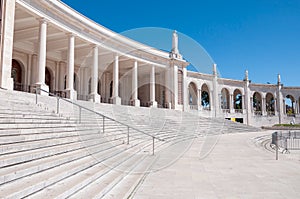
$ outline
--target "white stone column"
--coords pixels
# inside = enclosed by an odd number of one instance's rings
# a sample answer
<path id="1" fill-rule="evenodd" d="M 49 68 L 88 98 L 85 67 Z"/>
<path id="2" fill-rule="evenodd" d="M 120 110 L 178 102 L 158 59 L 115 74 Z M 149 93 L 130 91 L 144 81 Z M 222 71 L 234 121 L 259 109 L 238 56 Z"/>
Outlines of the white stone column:
<path id="1" fill-rule="evenodd" d="M 121 98 L 119 96 L 119 57 L 117 54 L 115 57 L 113 71 L 113 94 L 112 99 L 114 104 L 121 105 Z"/>
<path id="2" fill-rule="evenodd" d="M 231 113 L 234 113 L 235 112 L 234 107 L 234 100 L 235 100 L 233 96 L 233 94 L 229 94 L 229 108 Z"/>
<path id="3" fill-rule="evenodd" d="M 217 79 L 218 81 L 217 72 L 217 65 L 215 64 L 213 64 L 213 76 L 214 74 L 213 81 L 213 107 L 210 108 L 213 108 L 214 112 L 214 117 L 218 117 L 217 116 L 219 112 L 219 106 L 220 102 L 219 104 L 218 89 L 218 83 Z"/>
<path id="4" fill-rule="evenodd" d="M 59 61 L 56 61 L 55 64 L 55 87 L 54 87 L 57 92 L 59 89 L 59 85 L 60 75 L 59 71 L 60 73 L 60 69 L 59 65 L 60 67 Z"/>
<path id="5" fill-rule="evenodd" d="M 197 92 L 197 110 L 200 110 L 201 108 L 201 89 L 198 89 Z"/>
<path id="6" fill-rule="evenodd" d="M 98 93 L 98 54 L 98 48 L 95 44 L 95 46 L 93 46 L 93 59 L 92 72 L 91 89 L 90 100 L 91 98 L 94 102 L 99 103 L 101 98 L 99 94 Z"/>
<path id="7" fill-rule="evenodd" d="M 178 66 L 174 64 L 173 69 L 173 99 L 174 97 L 173 104 L 174 102 L 173 107 L 174 109 L 178 109 Z"/>
<path id="8" fill-rule="evenodd" d="M 31 84 L 31 80 L 32 64 L 32 60 L 33 56 L 30 54 L 28 54 L 27 57 L 27 68 L 26 75 L 25 79 L 26 77 L 26 83 L 25 81 L 26 86 L 29 86 Z"/>
<path id="9" fill-rule="evenodd" d="M 295 100 L 294 107 L 295 105 L 294 111 L 295 109 L 295 114 L 298 114 L 299 113 L 298 108 L 298 100 Z"/>
<path id="10" fill-rule="evenodd" d="M 88 94 L 89 87 L 88 89 L 89 85 L 88 86 L 89 80 L 88 71 L 87 69 L 89 68 L 83 68 L 83 79 L 82 90 L 82 94 L 81 92 L 82 96 L 83 94 L 82 99 L 87 100 L 88 100 L 87 95 L 88 97 L 89 92 Z"/>
<path id="11" fill-rule="evenodd" d="M 155 66 L 151 66 L 150 79 L 150 106 L 153 107 L 157 107 L 157 103 L 155 99 Z"/>
<path id="12" fill-rule="evenodd" d="M 275 116 L 279 115 L 277 113 L 277 98 L 274 99 L 274 105 L 273 103 L 274 108 L 274 112 Z"/>
<path id="13" fill-rule="evenodd" d="M 214 108 L 215 104 L 213 104 L 217 101 L 213 100 L 214 98 L 214 91 L 210 90 L 209 95 L 209 109 L 212 111 Z M 215 114 L 212 115 L 215 116 Z"/>
<path id="14" fill-rule="evenodd" d="M 58 90 L 61 91 L 63 91 L 65 89 L 64 84 L 65 73 L 66 67 L 64 62 L 59 62 L 59 86 Z"/>
<path id="15" fill-rule="evenodd" d="M 37 61 L 38 68 L 37 81 L 36 83 L 37 87 L 38 87 L 49 92 L 49 88 L 45 83 L 45 78 L 46 60 L 46 50 L 47 32 L 47 24 L 46 20 L 42 19 L 40 20 L 39 39 L 38 58 L 38 63 Z M 48 95 L 48 93 L 42 92 L 41 93 L 41 94 Z"/>
<path id="16" fill-rule="evenodd" d="M 241 109 L 242 107 L 242 112 L 245 113 L 246 111 L 246 107 L 245 102 L 246 104 L 245 99 L 245 95 L 242 95 L 242 105 Z"/>
<path id="17" fill-rule="evenodd" d="M 251 125 L 252 121 L 251 122 L 252 116 L 252 106 L 253 102 L 252 104 L 252 99 L 250 95 L 250 93 L 249 84 L 250 84 L 248 76 L 248 71 L 245 71 L 245 78 L 244 82 L 245 82 L 244 86 L 245 100 L 244 99 L 245 103 L 245 106 L 244 106 L 246 110 L 246 123 L 247 125 Z"/>
<path id="18" fill-rule="evenodd" d="M 132 95 L 131 104 L 134 106 L 138 106 L 136 107 L 140 106 L 140 100 L 138 98 L 138 62 L 136 61 L 134 61 L 134 65 L 132 69 Z"/>
<path id="19" fill-rule="evenodd" d="M 266 99 L 264 96 L 262 99 L 262 114 L 263 116 L 267 115 L 266 104 Z"/>
<path id="20" fill-rule="evenodd" d="M 74 55 L 75 41 L 75 37 L 73 34 L 69 34 L 68 37 L 68 51 L 67 68 L 67 73 L 66 90 L 66 97 L 70 99 L 77 99 L 77 93 L 74 89 Z"/>
<path id="21" fill-rule="evenodd" d="M 278 74 L 277 91 L 277 110 L 278 114 L 279 124 L 282 124 L 284 113 L 285 115 L 285 105 L 283 97 L 281 90 L 281 88 L 282 88 L 280 75 Z"/>
<path id="22" fill-rule="evenodd" d="M 0 54 L 1 52 L 0 61 L 0 87 L 5 88 L 11 90 L 13 90 L 13 80 L 11 77 L 12 56 L 13 50 L 13 41 L 14 31 L 15 9 L 15 0 L 4 0 L 2 1 L 2 5 L 1 34 L 1 40 L 0 47 L 1 45 Z"/>
<path id="23" fill-rule="evenodd" d="M 112 94 L 110 92 L 110 85 L 113 78 L 112 75 L 112 73 L 108 72 L 106 72 L 105 77 L 105 83 L 106 81 L 105 87 L 106 85 L 105 94 L 105 98 L 107 103 L 109 103 L 110 99 L 112 96 Z"/>
<path id="24" fill-rule="evenodd" d="M 169 68 L 165 70 L 165 103 L 164 105 L 165 107 L 170 109 L 171 107 L 171 103 L 170 88 L 171 88 L 170 85 L 170 68 Z"/>
<path id="25" fill-rule="evenodd" d="M 182 85 L 183 89 L 182 87 L 183 97 L 183 111 L 187 111 L 188 109 L 188 95 L 187 80 L 187 69 L 185 68 L 183 68 L 183 80 Z"/>
<path id="26" fill-rule="evenodd" d="M 38 72 L 37 57 L 39 57 L 35 54 L 34 53 L 31 57 L 31 67 L 30 67 L 31 69 L 30 74 L 31 72 L 30 79 L 30 92 L 33 93 L 35 92 L 34 89 L 35 88 L 31 86 L 36 84 L 35 83 L 37 82 L 37 70 Z"/>

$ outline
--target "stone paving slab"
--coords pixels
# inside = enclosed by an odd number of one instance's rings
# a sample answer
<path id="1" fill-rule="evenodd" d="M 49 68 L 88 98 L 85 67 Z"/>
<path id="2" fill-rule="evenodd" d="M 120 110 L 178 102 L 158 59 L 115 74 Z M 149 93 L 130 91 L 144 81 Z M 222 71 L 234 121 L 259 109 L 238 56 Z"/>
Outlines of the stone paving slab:
<path id="1" fill-rule="evenodd" d="M 284 154 L 280 154 L 280 159 L 276 162 L 274 153 L 268 151 L 253 143 L 253 138 L 266 134 L 270 134 L 273 132 L 256 132 L 254 133 L 222 134 L 217 143 L 211 152 L 207 157 L 200 159 L 200 152 L 202 144 L 205 142 L 205 138 L 198 138 L 184 156 L 183 156 L 174 164 L 162 170 L 149 174 L 134 196 L 134 198 L 141 199 L 178 198 L 190 199 L 206 198 L 204 199 L 215 198 L 276 198 L 300 198 L 300 158 L 288 158 Z"/>

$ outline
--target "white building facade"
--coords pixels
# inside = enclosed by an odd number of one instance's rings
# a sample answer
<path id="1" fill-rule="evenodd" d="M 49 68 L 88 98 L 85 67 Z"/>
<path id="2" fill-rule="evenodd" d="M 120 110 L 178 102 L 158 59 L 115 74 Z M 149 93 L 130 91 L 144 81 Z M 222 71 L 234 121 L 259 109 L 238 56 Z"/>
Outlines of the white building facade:
<path id="1" fill-rule="evenodd" d="M 49 92 L 74 100 L 88 100 L 98 103 L 112 103 L 122 105 L 168 108 L 184 111 L 191 111 L 207 117 L 223 117 L 250 125 L 258 126 L 289 122 L 293 116 L 298 123 L 300 114 L 300 87 L 283 87 L 278 74 L 278 84 L 255 84 L 250 81 L 246 70 L 244 80 L 231 80 L 218 77 L 216 65 L 212 66 L 213 74 L 205 74 L 187 71 L 188 62 L 183 59 L 178 50 L 178 37 L 176 32 L 173 33 L 172 50 L 168 52 L 161 51 L 132 40 L 114 32 L 96 23 L 82 15 L 58 0 L 1 0 L 1 45 L 0 68 L 0 88 L 25 92 L 34 92 L 36 87 Z M 44 91 L 39 94 L 49 94 Z"/>

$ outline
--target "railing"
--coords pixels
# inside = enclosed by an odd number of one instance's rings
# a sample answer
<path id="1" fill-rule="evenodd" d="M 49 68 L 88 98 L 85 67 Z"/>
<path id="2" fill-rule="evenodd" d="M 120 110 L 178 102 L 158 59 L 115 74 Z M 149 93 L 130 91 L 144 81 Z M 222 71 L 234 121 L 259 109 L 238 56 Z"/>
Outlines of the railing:
<path id="1" fill-rule="evenodd" d="M 58 96 L 62 98 L 65 98 L 66 96 L 66 92 L 64 91 L 54 91 L 54 95 Z"/>
<path id="2" fill-rule="evenodd" d="M 57 97 L 56 112 L 58 115 L 60 111 L 60 100 L 62 100 L 73 105 L 77 106 L 79 109 L 78 118 L 79 116 L 78 123 L 81 123 L 81 119 L 82 113 L 81 115 L 82 110 L 85 110 L 92 113 L 102 117 L 102 132 L 105 133 L 105 119 L 115 122 L 127 128 L 127 144 L 129 144 L 130 137 L 130 129 L 131 129 L 142 134 L 150 137 L 151 139 L 152 137 L 152 153 L 154 156 L 155 146 L 155 140 L 162 141 L 166 141 L 163 139 L 161 139 L 148 133 L 142 131 L 134 127 L 128 125 L 122 122 L 121 122 L 95 111 L 80 105 L 67 99 L 54 94 L 40 88 L 35 88 L 35 93 L 36 97 L 35 101 L 37 105 L 38 103 L 38 94 L 39 92 L 43 92 L 47 93 L 51 96 Z"/>
<path id="3" fill-rule="evenodd" d="M 211 108 L 209 107 L 202 107 L 202 110 L 209 111 L 211 111 Z"/>
<path id="4" fill-rule="evenodd" d="M 234 109 L 235 113 L 241 113 L 242 114 L 243 113 L 243 109 L 235 109 L 235 111 Z"/>
<path id="5" fill-rule="evenodd" d="M 275 116 L 275 111 L 267 111 L 267 116 Z"/>
<path id="6" fill-rule="evenodd" d="M 262 111 L 254 111 L 254 115 L 257 116 L 262 116 Z"/>
<path id="7" fill-rule="evenodd" d="M 271 147 L 276 149 L 276 161 L 278 158 L 278 152 L 279 148 L 282 148 L 282 153 L 289 153 L 289 150 L 300 150 L 300 132 L 294 131 L 290 131 L 288 132 L 283 132 L 285 133 L 280 132 L 276 132 L 272 133 L 272 141 L 270 145 Z"/>
<path id="8" fill-rule="evenodd" d="M 225 113 L 230 113 L 230 109 L 222 109 L 222 112 Z"/>
<path id="9" fill-rule="evenodd" d="M 190 106 L 189 104 L 190 110 L 198 110 L 198 105 L 194 105 L 190 104 Z"/>

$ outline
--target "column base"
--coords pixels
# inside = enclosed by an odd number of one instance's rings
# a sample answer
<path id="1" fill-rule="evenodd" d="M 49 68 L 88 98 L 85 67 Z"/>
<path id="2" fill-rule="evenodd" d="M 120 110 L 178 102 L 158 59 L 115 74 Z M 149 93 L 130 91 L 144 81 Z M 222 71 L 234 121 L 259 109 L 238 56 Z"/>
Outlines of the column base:
<path id="1" fill-rule="evenodd" d="M 112 99 L 112 103 L 117 105 L 121 105 L 121 98 L 117 96 L 118 97 L 114 97 L 110 98 Z"/>
<path id="2" fill-rule="evenodd" d="M 166 102 L 165 104 L 165 108 L 171 109 L 172 108 L 172 104 L 170 102 Z"/>
<path id="3" fill-rule="evenodd" d="M 7 80 L 3 80 L 1 84 L 1 88 L 3 88 L 9 90 L 13 90 L 14 89 L 14 85 L 13 78 L 9 78 L 11 77 L 7 78 L 5 79 Z"/>
<path id="4" fill-rule="evenodd" d="M 34 88 L 33 93 L 36 93 L 35 88 L 39 88 L 37 91 L 38 94 L 48 96 L 49 94 L 50 93 L 46 93 L 49 92 L 49 86 L 45 84 L 36 83 Z M 43 92 L 46 91 L 47 91 L 47 92 Z"/>
<path id="5" fill-rule="evenodd" d="M 149 107 L 152 107 L 157 108 L 158 104 L 156 101 L 150 101 L 149 103 Z"/>
<path id="6" fill-rule="evenodd" d="M 140 107 L 140 100 L 136 99 L 132 99 L 130 102 L 131 106 Z"/>
<path id="7" fill-rule="evenodd" d="M 97 93 L 95 94 L 90 94 L 89 96 L 89 100 L 90 100 L 96 103 L 100 103 L 101 101 L 101 96 Z"/>
<path id="8" fill-rule="evenodd" d="M 180 105 L 179 104 L 176 104 L 172 105 L 172 108 L 175 110 L 181 110 L 182 109 Z"/>
<path id="9" fill-rule="evenodd" d="M 68 98 L 72 100 L 77 100 L 77 91 L 73 90 L 65 90 L 66 96 L 66 98 Z"/>

